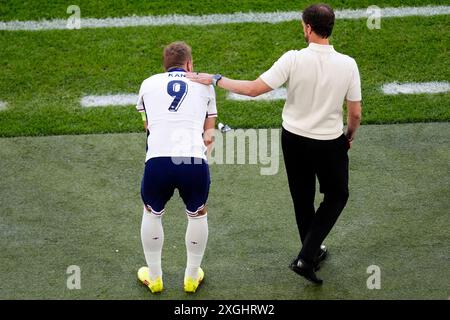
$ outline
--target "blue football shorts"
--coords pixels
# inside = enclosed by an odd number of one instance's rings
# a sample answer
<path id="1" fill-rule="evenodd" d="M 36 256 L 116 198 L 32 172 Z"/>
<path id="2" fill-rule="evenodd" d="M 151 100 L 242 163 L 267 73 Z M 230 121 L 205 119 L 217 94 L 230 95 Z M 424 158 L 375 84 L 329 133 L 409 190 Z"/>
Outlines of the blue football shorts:
<path id="1" fill-rule="evenodd" d="M 174 194 L 174 190 L 178 189 L 180 195 L 186 207 L 186 212 L 189 216 L 194 217 L 205 207 L 209 195 L 210 179 L 209 167 L 207 163 L 204 159 L 188 157 L 186 158 L 176 157 L 156 157 L 148 160 L 145 165 L 145 169 L 141 187 L 141 196 L 147 210 L 156 215 L 163 215 L 166 204 Z"/>

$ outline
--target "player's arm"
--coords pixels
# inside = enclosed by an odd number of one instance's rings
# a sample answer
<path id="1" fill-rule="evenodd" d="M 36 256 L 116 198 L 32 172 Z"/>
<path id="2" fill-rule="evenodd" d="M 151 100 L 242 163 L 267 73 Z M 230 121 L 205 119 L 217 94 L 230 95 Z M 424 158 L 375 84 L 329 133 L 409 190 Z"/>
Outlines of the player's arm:
<path id="1" fill-rule="evenodd" d="M 204 125 L 204 129 L 203 138 L 204 142 L 207 147 L 209 152 L 212 147 L 212 144 L 214 140 L 215 124 L 216 117 L 207 117 L 205 120 Z"/>
<path id="2" fill-rule="evenodd" d="M 207 88 L 209 99 L 207 105 L 206 113 L 206 117 L 204 123 L 204 130 L 203 137 L 204 143 L 207 148 L 207 152 L 208 158 L 211 152 L 214 140 L 215 128 L 215 122 L 218 114 L 217 109 L 215 92 L 214 87 L 210 86 Z"/>
<path id="3" fill-rule="evenodd" d="M 143 111 L 141 112 L 140 112 L 144 125 L 144 130 L 147 131 L 147 126 L 148 126 L 145 112 Z"/>
<path id="4" fill-rule="evenodd" d="M 346 136 L 349 141 L 350 145 L 350 147 L 355 136 L 357 129 L 359 128 L 362 116 L 362 112 L 361 101 L 353 101 L 347 100 L 347 113 L 348 111 L 347 120 L 347 129 Z"/>
<path id="5" fill-rule="evenodd" d="M 254 97 L 273 90 L 272 88 L 267 85 L 264 81 L 259 78 L 255 80 L 251 81 L 245 80 L 236 80 L 228 78 L 222 76 L 215 84 L 216 85 L 226 90 L 239 94 Z M 187 73 L 186 77 L 193 81 L 207 85 L 214 84 L 214 76 L 210 74 L 204 73 Z"/>
<path id="6" fill-rule="evenodd" d="M 144 91 L 143 91 L 145 80 L 141 85 L 139 92 L 138 100 L 136 104 L 136 108 L 139 113 L 140 113 L 142 120 L 144 123 L 144 128 L 146 132 L 148 126 L 146 114 L 144 101 L 143 96 Z"/>

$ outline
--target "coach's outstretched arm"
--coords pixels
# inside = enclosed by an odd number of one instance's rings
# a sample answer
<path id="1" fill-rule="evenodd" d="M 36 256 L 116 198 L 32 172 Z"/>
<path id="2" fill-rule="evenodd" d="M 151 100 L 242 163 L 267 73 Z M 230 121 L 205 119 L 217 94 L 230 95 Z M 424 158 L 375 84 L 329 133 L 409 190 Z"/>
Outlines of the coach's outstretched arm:
<path id="1" fill-rule="evenodd" d="M 271 87 L 266 84 L 263 80 L 259 78 L 255 80 L 251 81 L 243 80 L 235 80 L 221 76 L 221 78 L 214 83 L 214 76 L 210 74 L 204 73 L 187 73 L 186 76 L 188 78 L 192 81 L 208 85 L 214 84 L 226 90 L 239 94 L 254 97 L 273 90 Z"/>

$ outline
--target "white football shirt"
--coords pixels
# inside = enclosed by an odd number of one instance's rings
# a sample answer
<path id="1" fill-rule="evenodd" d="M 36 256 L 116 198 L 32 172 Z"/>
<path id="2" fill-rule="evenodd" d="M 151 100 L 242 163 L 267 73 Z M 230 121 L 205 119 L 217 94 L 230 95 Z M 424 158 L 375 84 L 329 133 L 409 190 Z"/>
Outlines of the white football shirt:
<path id="1" fill-rule="evenodd" d="M 193 82 L 187 79 L 183 69 L 176 68 L 164 73 L 154 75 L 143 81 L 140 90 L 136 108 L 140 112 L 145 112 L 148 128 L 146 161 L 156 157 L 193 157 L 206 159 L 206 147 L 203 140 L 204 124 L 206 117 L 217 117 L 215 93 L 213 86 L 208 86 Z"/>
<path id="2" fill-rule="evenodd" d="M 352 101 L 361 101 L 361 90 L 360 77 L 357 65 L 354 59 L 346 55 L 339 53 L 330 45 L 322 45 L 311 43 L 307 48 L 300 50 L 292 50 L 287 52 L 267 71 L 259 77 L 274 90 L 287 82 L 287 97 L 282 115 L 284 128 L 295 134 L 318 140 L 331 140 L 339 137 L 343 132 L 343 105 L 344 99 Z"/>

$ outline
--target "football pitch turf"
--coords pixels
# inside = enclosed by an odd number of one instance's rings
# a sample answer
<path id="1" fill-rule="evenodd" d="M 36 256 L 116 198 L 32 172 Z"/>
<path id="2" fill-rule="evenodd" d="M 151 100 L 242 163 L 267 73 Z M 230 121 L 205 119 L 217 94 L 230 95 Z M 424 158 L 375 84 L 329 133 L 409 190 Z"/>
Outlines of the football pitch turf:
<path id="1" fill-rule="evenodd" d="M 145 263 L 139 235 L 142 210 L 139 193 L 145 145 L 145 133 L 5 138 L 0 139 L 1 164 L 0 169 L 0 241 L 2 245 L 0 256 L 0 299 L 45 298 L 68 299 L 402 299 L 447 299 L 450 293 L 449 193 L 450 123 L 430 123 L 426 124 L 380 125 L 363 126 L 350 153 L 350 200 L 339 221 L 326 241 L 331 253 L 328 261 L 319 273 L 326 281 L 322 287 L 313 286 L 289 270 L 287 266 L 300 247 L 281 154 L 279 174 L 271 176 L 261 176 L 257 165 L 211 165 L 212 183 L 209 204 L 210 237 L 203 265 L 206 275 L 204 286 L 194 295 L 186 295 L 182 290 L 185 255 L 184 239 L 186 219 L 181 201 L 176 193 L 168 206 L 163 221 L 165 232 L 163 259 L 165 290 L 161 295 L 153 295 L 136 281 L 136 270 Z M 367 269 L 372 264 L 381 268 L 381 290 L 370 290 L 366 288 Z M 71 264 L 81 267 L 81 290 L 68 290 L 66 270 Z"/>
<path id="2" fill-rule="evenodd" d="M 82 108 L 79 101 L 83 96 L 125 93 L 138 93 L 141 82 L 152 74 L 162 72 L 162 48 L 174 40 L 184 40 L 192 46 L 195 70 L 221 74 L 238 79 L 254 79 L 264 72 L 286 51 L 306 47 L 299 21 L 279 23 L 244 23 L 202 26 L 171 26 L 35 31 L 0 31 L 0 100 L 8 104 L 6 110 L 0 112 L 0 137 L 18 136 L 134 132 L 140 132 L 142 123 L 133 106 L 92 108 Z M 446 81 L 450 79 L 449 55 L 450 41 L 448 34 L 450 14 L 428 17 L 403 17 L 382 19 L 380 30 L 367 29 L 366 19 L 351 20 L 337 19 L 331 40 L 336 49 L 355 58 L 361 74 L 364 109 L 363 124 L 377 124 L 450 121 L 450 93 L 389 96 L 382 94 L 381 85 L 392 82 L 415 82 Z M 258 11 L 301 10 L 309 1 L 232 1 L 217 1 L 206 2 L 196 1 L 160 1 L 144 2 L 100 1 L 80 3 L 81 17 L 94 17 L 176 13 L 193 14 Z M 229 101 L 224 90 L 218 89 L 217 94 L 220 121 L 239 128 L 275 128 L 280 126 L 283 101 Z M 68 17 L 66 4 L 62 2 L 35 1 L 31 2 L 11 1 L 0 10 L 0 20 L 19 19 L 37 19 L 36 12 L 42 12 L 40 18 Z M 449 3 L 445 1 L 376 1 L 381 6 L 419 5 L 423 6 Z M 366 1 L 329 1 L 337 8 L 362 8 L 373 3 Z"/>
<path id="3" fill-rule="evenodd" d="M 137 281 L 136 272 L 145 262 L 140 241 L 141 202 L 139 193 L 145 147 L 145 135 L 140 117 L 133 106 L 89 108 L 80 107 L 82 96 L 126 93 L 137 94 L 141 82 L 150 75 L 161 72 L 162 47 L 173 41 L 184 40 L 192 46 L 196 70 L 242 79 L 254 79 L 271 66 L 286 50 L 306 48 L 299 21 L 276 23 L 243 23 L 203 26 L 178 25 L 70 30 L 21 31 L 0 31 L 0 299 L 256 299 L 447 299 L 450 295 L 450 165 L 450 93 L 388 96 L 380 90 L 385 83 L 450 81 L 448 26 L 450 15 L 381 18 L 381 29 L 369 30 L 364 19 L 337 19 L 331 40 L 336 49 L 355 58 L 361 74 L 363 97 L 363 123 L 350 154 L 350 201 L 326 242 L 330 250 L 330 258 L 319 273 L 326 283 L 321 287 L 312 286 L 286 267 L 299 250 L 299 240 L 281 154 L 279 172 L 272 176 L 262 176 L 258 165 L 211 165 L 212 181 L 209 208 L 210 237 L 203 265 L 206 275 L 204 286 L 194 295 L 187 295 L 181 290 L 186 257 L 184 241 L 186 222 L 184 208 L 176 192 L 163 219 L 166 237 L 163 252 L 165 291 L 156 297 Z M 220 0 L 202 1 L 78 0 L 82 18 L 97 18 L 176 14 L 195 15 L 247 12 L 300 11 L 313 1 L 306 0 Z M 236 128 L 280 128 L 283 101 L 230 101 L 225 90 L 217 89 L 218 121 Z M 10 0 L 0 6 L 0 21 L 68 18 L 66 1 L 30 1 Z M 448 0 L 328 0 L 336 10 L 351 8 L 448 5 Z M 367 290 L 367 267 L 377 265 L 381 271 L 381 290 Z M 72 265 L 81 267 L 81 290 L 67 289 L 67 268 Z"/>

